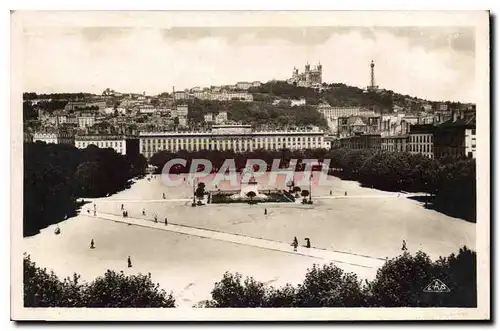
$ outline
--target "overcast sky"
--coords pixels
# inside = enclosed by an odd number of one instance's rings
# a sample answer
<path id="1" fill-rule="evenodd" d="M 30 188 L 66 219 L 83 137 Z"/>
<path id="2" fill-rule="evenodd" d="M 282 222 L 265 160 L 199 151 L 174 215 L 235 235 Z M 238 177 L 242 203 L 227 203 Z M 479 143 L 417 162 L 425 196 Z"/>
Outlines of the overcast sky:
<path id="1" fill-rule="evenodd" d="M 307 61 L 313 66 L 320 61 L 323 66 L 323 81 L 338 82 L 360 87 L 369 84 L 370 75 L 369 62 L 375 60 L 376 85 L 401 93 L 433 100 L 445 100 L 475 102 L 475 49 L 474 30 L 470 28 L 429 27 L 421 28 L 395 27 L 375 28 L 335 27 L 281 28 L 272 27 L 230 28 L 172 28 L 168 29 L 148 28 L 26 28 L 24 35 L 24 90 L 39 92 L 87 92 L 100 93 L 108 87 L 121 92 L 144 92 L 152 94 L 178 89 L 259 80 L 263 82 L 273 79 L 283 80 L 291 76 L 294 65 L 302 72 Z"/>

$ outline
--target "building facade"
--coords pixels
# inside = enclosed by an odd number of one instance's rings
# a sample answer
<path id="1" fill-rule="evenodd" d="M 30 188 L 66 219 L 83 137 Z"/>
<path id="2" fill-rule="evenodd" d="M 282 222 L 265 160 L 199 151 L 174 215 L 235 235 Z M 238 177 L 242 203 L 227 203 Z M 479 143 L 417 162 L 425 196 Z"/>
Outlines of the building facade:
<path id="1" fill-rule="evenodd" d="M 451 120 L 436 126 L 434 134 L 435 140 L 434 145 L 436 158 L 446 157 L 447 156 L 475 158 L 476 152 L 475 115 L 463 118 L 456 118 L 456 120 Z"/>
<path id="2" fill-rule="evenodd" d="M 408 150 L 408 135 L 403 135 L 401 136 L 382 136 L 381 139 L 381 149 L 386 151 L 393 152 L 407 152 Z"/>
<path id="3" fill-rule="evenodd" d="M 380 134 L 369 134 L 357 133 L 351 136 L 340 138 L 339 141 L 340 147 L 348 149 L 356 150 L 365 149 L 381 149 L 381 138 Z"/>
<path id="4" fill-rule="evenodd" d="M 434 158 L 434 125 L 430 124 L 418 124 L 410 126 L 410 131 L 408 137 L 408 151 L 412 154 L 421 154 L 425 156 L 430 158 Z"/>
<path id="5" fill-rule="evenodd" d="M 95 135 L 79 135 L 75 136 L 75 147 L 80 149 L 84 149 L 89 146 L 93 145 L 100 148 L 111 148 L 119 154 L 125 155 L 129 155 L 138 154 L 138 139 L 131 136 L 119 135 L 112 135 L 99 134 Z"/>
<path id="6" fill-rule="evenodd" d="M 327 120 L 331 120 L 336 119 L 340 117 L 345 117 L 362 115 L 365 116 L 376 116 L 375 112 L 361 107 L 333 107 L 327 104 L 322 104 L 317 107 L 317 111 L 321 113 Z"/>
<path id="7" fill-rule="evenodd" d="M 215 117 L 215 123 L 218 124 L 223 124 L 227 122 L 228 120 L 227 112 L 225 111 L 220 111 Z"/>
<path id="8" fill-rule="evenodd" d="M 208 114 L 204 114 L 204 121 L 208 123 L 210 123 L 214 121 L 213 116 L 213 114 L 211 113 L 206 113 Z"/>
<path id="9" fill-rule="evenodd" d="M 381 117 L 376 115 L 374 116 L 343 116 L 338 118 L 337 133 L 339 137 L 348 137 L 352 136 L 356 134 L 379 134 L 381 125 Z"/>
<path id="10" fill-rule="evenodd" d="M 74 145 L 74 135 L 70 131 L 62 130 L 56 130 L 52 132 L 38 132 L 34 133 L 33 138 L 33 142 L 39 141 L 44 142 L 48 144 L 52 143 L 55 144 L 63 144 Z"/>
<path id="11" fill-rule="evenodd" d="M 90 127 L 94 125 L 96 121 L 96 116 L 93 114 L 81 114 L 81 115 L 77 117 L 78 123 L 79 128 L 86 129 L 84 128 Z"/>
<path id="12" fill-rule="evenodd" d="M 236 88 L 240 90 L 247 90 L 252 87 L 253 87 L 253 83 L 251 82 L 237 82 L 236 84 Z"/>
<path id="13" fill-rule="evenodd" d="M 23 140 L 25 143 L 29 143 L 33 142 L 33 134 L 31 132 L 23 131 Z"/>
<path id="14" fill-rule="evenodd" d="M 160 151 L 164 151 L 177 152 L 181 150 L 193 151 L 204 150 L 233 150 L 237 152 L 250 151 L 259 149 L 274 150 L 285 148 L 292 150 L 303 149 L 320 148 L 324 148 L 324 134 L 321 130 L 309 131 L 254 131 L 250 125 L 214 125 L 211 131 L 207 132 L 174 132 L 154 133 L 142 132 L 139 134 L 140 144 L 140 153 L 149 158 L 156 153 Z"/>

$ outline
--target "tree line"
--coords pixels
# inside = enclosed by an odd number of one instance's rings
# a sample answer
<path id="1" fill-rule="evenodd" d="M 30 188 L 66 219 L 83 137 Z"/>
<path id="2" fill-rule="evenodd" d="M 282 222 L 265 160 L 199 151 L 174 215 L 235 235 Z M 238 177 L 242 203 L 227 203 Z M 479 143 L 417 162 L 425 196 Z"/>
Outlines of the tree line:
<path id="1" fill-rule="evenodd" d="M 333 264 L 315 265 L 308 270 L 302 283 L 295 286 L 288 284 L 278 288 L 267 285 L 250 277 L 243 278 L 241 274 L 225 273 L 220 281 L 216 282 L 212 291 L 210 300 L 200 302 L 194 307 L 223 308 L 279 307 L 287 308 L 298 307 L 477 307 L 477 298 L 476 253 L 464 246 L 458 253 L 432 261 L 428 255 L 420 251 L 413 255 L 407 252 L 386 262 L 377 272 L 375 279 L 362 282 L 355 273 L 347 273 Z M 175 307 L 175 298 L 152 281 L 150 275 L 125 276 L 122 272 L 107 271 L 104 275 L 89 283 L 81 283 L 79 275 L 61 280 L 51 272 L 36 266 L 29 256 L 24 256 L 24 307 L 124 307 L 135 308 L 158 307 Z M 438 286 L 444 284 L 440 292 L 436 292 L 436 281 Z"/>
<path id="2" fill-rule="evenodd" d="M 234 159 L 237 171 L 244 168 L 248 159 L 260 159 L 265 161 L 270 171 L 274 159 L 280 159 L 281 167 L 288 167 L 291 158 L 297 160 L 296 171 L 303 170 L 302 160 L 307 159 L 317 159 L 321 163 L 325 158 L 330 160 L 330 174 L 345 179 L 358 181 L 361 185 L 389 191 L 401 191 L 423 193 L 429 195 L 418 198 L 426 201 L 427 206 L 455 217 L 462 218 L 472 222 L 476 222 L 476 165 L 474 159 L 447 158 L 437 159 L 431 159 L 419 154 L 412 154 L 405 152 L 393 152 L 382 150 L 353 150 L 340 148 L 329 150 L 324 149 L 290 150 L 285 148 L 275 151 L 260 149 L 252 151 L 238 152 L 230 150 L 221 151 L 211 150 L 204 150 L 191 152 L 183 150 L 176 152 L 162 151 L 158 152 L 151 157 L 149 162 L 156 167 L 156 172 L 160 173 L 166 162 L 175 158 L 181 158 L 187 161 L 186 167 L 178 167 L 178 172 L 189 172 L 190 166 L 193 159 L 206 159 L 211 161 L 214 169 L 219 169 L 226 159 Z"/>
<path id="3" fill-rule="evenodd" d="M 177 168 L 180 173 L 189 172 L 190 167 L 193 159 L 204 159 L 208 160 L 212 163 L 213 169 L 220 169 L 225 160 L 231 159 L 235 161 L 236 169 L 240 170 L 244 169 L 248 159 L 257 159 L 264 160 L 267 165 L 269 170 L 275 159 L 279 159 L 282 167 L 288 166 L 291 159 L 297 159 L 299 164 L 303 159 L 316 159 L 323 160 L 327 154 L 327 149 L 318 148 L 318 149 L 295 150 L 283 149 L 274 151 L 272 150 L 259 149 L 251 151 L 240 152 L 236 152 L 232 150 L 208 150 L 192 151 L 181 150 L 177 152 L 172 152 L 164 150 L 156 153 L 149 159 L 149 163 L 156 167 L 156 173 L 161 173 L 163 166 L 170 160 L 178 158 L 186 160 L 186 166 Z"/>
<path id="4" fill-rule="evenodd" d="M 419 154 L 412 154 L 405 152 L 392 152 L 380 150 L 362 150 L 334 149 L 328 154 L 331 161 L 330 166 L 334 168 L 330 173 L 342 178 L 359 181 L 364 186 L 393 191 L 421 192 L 429 194 L 425 199 L 428 206 L 455 217 L 459 217 L 472 222 L 476 222 L 476 163 L 474 159 L 449 157 L 438 159 L 431 159 Z"/>
<path id="5" fill-rule="evenodd" d="M 38 94 L 34 92 L 26 92 L 24 93 L 23 94 L 23 100 L 47 99 L 70 100 L 79 100 L 87 98 L 87 99 L 92 97 L 96 95 L 89 93 L 78 92 L 80 93 L 60 93 Z"/>
<path id="6" fill-rule="evenodd" d="M 130 179 L 144 175 L 147 162 L 142 155 L 134 156 L 124 156 L 117 153 L 112 149 L 100 149 L 92 145 L 83 150 L 64 144 L 46 144 L 42 142 L 24 143 L 24 222 L 23 230 L 24 236 L 37 234 L 39 230 L 59 221 L 76 214 L 77 203 L 76 199 L 80 197 L 91 198 L 104 196 L 115 193 L 128 187 Z"/>
<path id="7" fill-rule="evenodd" d="M 126 275 L 122 272 L 117 272 L 109 270 L 102 276 L 89 283 L 80 281 L 80 276 L 76 273 L 71 277 L 67 277 L 61 280 L 53 273 L 36 266 L 29 256 L 24 256 L 23 268 L 24 307 L 74 307 L 107 308 L 132 307 L 143 308 L 161 308 L 175 307 L 175 300 L 172 295 L 167 293 L 151 280 L 151 275 Z"/>
<path id="8" fill-rule="evenodd" d="M 227 111 L 228 120 L 237 122 L 250 123 L 256 125 L 266 125 L 272 127 L 291 127 L 312 125 L 321 127 L 326 129 L 327 125 L 326 121 L 320 113 L 310 106 L 299 106 L 293 107 L 281 105 L 273 105 L 266 102 L 258 101 L 251 102 L 235 101 L 223 101 L 194 99 L 187 102 L 189 108 L 188 119 L 191 124 L 200 124 L 204 123 L 204 115 L 210 113 L 215 115 L 223 111 Z"/>

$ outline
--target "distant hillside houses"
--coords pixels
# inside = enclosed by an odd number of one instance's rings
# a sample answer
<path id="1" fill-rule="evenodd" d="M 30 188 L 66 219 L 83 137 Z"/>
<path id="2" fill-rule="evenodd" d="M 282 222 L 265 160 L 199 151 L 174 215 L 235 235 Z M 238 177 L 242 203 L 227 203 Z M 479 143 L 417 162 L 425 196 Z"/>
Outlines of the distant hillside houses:
<path id="1" fill-rule="evenodd" d="M 253 102 L 253 95 L 249 93 L 245 92 L 231 91 L 221 90 L 221 92 L 204 91 L 202 90 L 198 91 L 194 91 L 176 91 L 174 94 L 176 100 L 184 100 L 197 98 L 202 100 L 225 101 L 238 101 Z"/>
<path id="2" fill-rule="evenodd" d="M 93 109 L 97 111 L 102 110 L 104 110 L 107 106 L 107 105 L 106 101 L 94 101 L 90 102 L 86 101 L 69 101 L 66 105 L 64 109 L 67 111 L 87 110 L 91 110 Z"/>

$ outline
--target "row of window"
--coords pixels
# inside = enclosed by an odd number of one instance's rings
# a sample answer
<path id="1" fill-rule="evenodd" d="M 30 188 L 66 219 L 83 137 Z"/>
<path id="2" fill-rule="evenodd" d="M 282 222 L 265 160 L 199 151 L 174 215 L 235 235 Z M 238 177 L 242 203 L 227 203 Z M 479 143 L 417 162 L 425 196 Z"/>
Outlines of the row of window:
<path id="1" fill-rule="evenodd" d="M 237 152 L 248 151 L 253 149 L 257 149 L 261 148 L 271 150 L 277 150 L 281 148 L 299 149 L 302 148 L 319 148 L 324 146 L 319 144 L 309 143 L 301 145 L 295 144 L 291 145 L 283 144 L 282 145 L 274 143 L 275 144 L 261 144 L 250 146 L 243 146 L 227 144 L 215 145 L 200 144 L 192 145 L 188 145 L 168 146 L 165 148 L 161 148 L 153 146 L 149 146 L 146 148 L 141 148 L 141 153 L 148 157 L 152 156 L 154 154 L 159 151 L 165 150 L 174 151 L 185 150 L 189 151 L 204 150 L 233 150 Z"/>
<path id="2" fill-rule="evenodd" d="M 232 142 L 212 143 L 214 144 L 206 143 L 196 143 L 186 144 L 182 143 L 175 145 L 171 143 L 156 145 L 141 146 L 141 149 L 145 151 L 173 150 L 179 150 L 183 149 L 192 150 L 199 150 L 216 148 L 227 149 L 232 149 L 236 151 L 243 151 L 251 148 L 255 149 L 260 148 L 272 148 L 274 149 L 283 147 L 284 148 L 288 147 L 291 148 L 299 148 L 302 146 L 305 148 L 309 148 L 322 147 L 322 144 L 319 143 L 309 142 L 301 144 L 299 143 L 294 143 L 288 144 L 284 143 L 280 144 L 274 143 L 265 144 L 262 142 L 258 143 L 254 142 L 251 144 L 239 144 L 235 142 L 231 143 Z"/>
<path id="3" fill-rule="evenodd" d="M 220 140 L 220 141 L 224 142 L 225 141 L 240 142 L 244 143 L 248 142 L 275 142 L 279 143 L 284 142 L 298 142 L 303 141 L 312 142 L 310 141 L 320 142 L 322 139 L 322 137 L 282 137 L 276 138 L 257 138 L 253 140 L 232 139 Z M 210 141 L 215 142 L 219 140 L 215 140 L 217 139 L 212 140 L 208 138 L 170 138 L 166 139 L 141 139 L 143 145 L 154 144 L 158 145 L 162 143 L 165 144 L 169 142 L 175 142 L 178 144 L 183 142 L 192 143 L 199 143 L 203 142 L 205 143 Z"/>
<path id="4" fill-rule="evenodd" d="M 101 148 L 101 147 L 108 148 L 106 147 L 118 148 L 123 146 L 123 142 L 121 141 L 93 141 L 89 142 L 87 141 L 85 142 L 75 142 L 75 146 L 79 148 L 85 148 L 90 145 L 94 145 Z"/>
<path id="5" fill-rule="evenodd" d="M 410 144 L 409 149 L 410 152 L 419 153 L 432 153 L 433 151 L 433 145 L 431 144 Z"/>
<path id="6" fill-rule="evenodd" d="M 411 143 L 432 143 L 433 141 L 433 136 L 431 135 L 425 134 L 427 135 L 410 135 L 409 139 Z"/>

